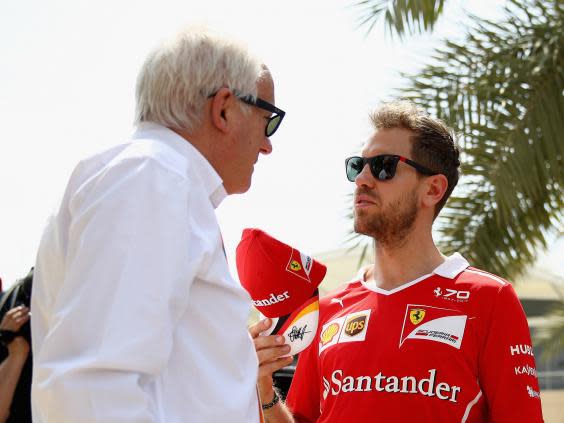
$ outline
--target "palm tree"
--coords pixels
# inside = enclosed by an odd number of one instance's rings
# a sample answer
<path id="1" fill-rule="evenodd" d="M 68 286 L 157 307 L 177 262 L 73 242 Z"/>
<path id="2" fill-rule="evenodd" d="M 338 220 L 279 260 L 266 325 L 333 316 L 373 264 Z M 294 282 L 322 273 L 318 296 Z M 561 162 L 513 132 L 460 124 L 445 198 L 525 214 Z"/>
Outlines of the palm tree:
<path id="1" fill-rule="evenodd" d="M 507 17 L 501 22 L 492 22 L 472 16 L 473 26 L 463 43 L 446 41 L 436 50 L 432 62 L 415 75 L 404 75 L 409 84 L 399 90 L 400 96 L 411 100 L 443 120 L 457 131 L 463 152 L 462 179 L 460 185 L 445 207 L 438 226 L 441 248 L 447 254 L 458 250 L 477 266 L 509 278 L 515 277 L 534 261 L 539 246 L 546 246 L 546 235 L 562 229 L 564 173 L 564 69 L 564 4 L 559 0 L 528 0 L 522 3 L 512 0 L 505 9 Z M 367 0 L 360 3 L 366 7 L 372 4 L 371 14 L 363 20 L 372 24 L 385 9 L 384 3 L 391 4 L 385 14 L 389 27 L 404 35 L 406 30 L 417 30 L 432 26 L 442 10 L 443 1 L 385 1 Z"/>
<path id="2" fill-rule="evenodd" d="M 432 31 L 436 22 L 443 11 L 444 0 L 361 0 L 355 4 L 363 9 L 363 16 L 360 22 L 361 26 L 363 25 L 368 26 L 368 33 L 372 30 L 382 14 L 385 16 L 385 23 L 392 34 L 396 34 L 401 38 L 407 33 L 420 33 L 424 31 Z"/>
<path id="3" fill-rule="evenodd" d="M 546 236 L 553 233 L 562 233 L 564 177 L 564 3 L 560 0 L 509 0 L 505 8 L 505 18 L 498 23 L 471 16 L 472 23 L 465 40 L 460 43 L 445 41 L 435 52 L 432 62 L 415 75 L 404 75 L 408 85 L 399 89 L 399 96 L 409 99 L 443 120 L 457 131 L 463 152 L 461 183 L 443 210 L 438 227 L 441 250 L 447 254 L 457 250 L 470 259 L 474 265 L 511 279 L 523 272 L 535 259 L 539 247 L 546 247 Z M 444 0 L 367 0 L 357 3 L 366 10 L 363 22 L 371 29 L 382 13 L 390 30 L 400 36 L 431 29 L 443 10 Z M 560 318 L 546 339 L 562 344 L 564 338 L 564 320 Z M 560 316 L 564 316 L 564 304 L 559 307 Z"/>

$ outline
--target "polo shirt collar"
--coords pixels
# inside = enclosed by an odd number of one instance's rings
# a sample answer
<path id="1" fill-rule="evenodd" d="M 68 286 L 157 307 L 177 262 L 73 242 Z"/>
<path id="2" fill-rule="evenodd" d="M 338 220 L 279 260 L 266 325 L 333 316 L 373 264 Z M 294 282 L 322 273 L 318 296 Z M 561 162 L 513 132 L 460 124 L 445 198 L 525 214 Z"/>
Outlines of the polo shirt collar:
<path id="1" fill-rule="evenodd" d="M 134 133 L 131 139 L 150 139 L 163 142 L 176 151 L 186 157 L 194 168 L 194 174 L 199 178 L 210 201 L 215 209 L 228 196 L 222 180 L 219 175 L 203 155 L 188 141 L 170 129 L 162 125 L 152 122 L 141 122 Z"/>
<path id="2" fill-rule="evenodd" d="M 356 280 L 360 280 L 361 284 L 365 287 L 370 290 L 387 296 L 406 289 L 419 283 L 427 279 L 435 274 L 449 279 L 453 279 L 470 265 L 459 253 L 454 253 L 454 254 L 446 258 L 443 263 L 433 270 L 433 272 L 422 276 L 412 281 L 403 284 L 391 290 L 385 290 L 365 281 L 365 275 L 368 267 L 364 267 L 360 269 Z"/>
<path id="3" fill-rule="evenodd" d="M 469 267 L 469 263 L 460 253 L 456 252 L 450 256 L 440 265 L 434 269 L 433 273 L 438 275 L 449 279 L 453 279 L 468 267 Z"/>

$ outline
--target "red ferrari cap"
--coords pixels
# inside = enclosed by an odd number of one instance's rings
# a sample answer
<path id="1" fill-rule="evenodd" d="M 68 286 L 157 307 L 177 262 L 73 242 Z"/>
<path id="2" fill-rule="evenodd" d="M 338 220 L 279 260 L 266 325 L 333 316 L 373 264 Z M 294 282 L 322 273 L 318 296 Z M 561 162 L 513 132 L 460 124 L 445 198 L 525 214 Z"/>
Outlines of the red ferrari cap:
<path id="1" fill-rule="evenodd" d="M 298 309 L 313 296 L 326 274 L 326 266 L 301 252 L 277 240 L 261 230 L 253 229 L 243 229 L 242 238 L 236 250 L 236 261 L 239 278 L 243 286 L 249 293 L 253 301 L 254 306 L 265 316 L 271 318 L 285 316 L 290 314 Z"/>

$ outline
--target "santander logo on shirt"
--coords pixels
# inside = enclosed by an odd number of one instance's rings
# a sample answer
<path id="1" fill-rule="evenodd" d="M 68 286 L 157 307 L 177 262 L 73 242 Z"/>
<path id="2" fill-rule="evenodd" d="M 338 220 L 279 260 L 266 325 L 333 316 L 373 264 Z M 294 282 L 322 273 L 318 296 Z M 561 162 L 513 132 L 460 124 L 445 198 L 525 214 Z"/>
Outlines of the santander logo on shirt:
<path id="1" fill-rule="evenodd" d="M 380 372 L 375 375 L 364 375 L 355 377 L 347 375 L 341 369 L 337 369 L 332 372 L 329 380 L 323 377 L 324 390 L 323 397 L 325 400 L 329 395 L 336 396 L 344 393 L 357 392 L 381 392 L 423 395 L 427 397 L 435 397 L 441 400 L 457 403 L 457 396 L 461 391 L 461 387 L 452 385 L 446 382 L 438 382 L 437 369 L 428 369 L 428 377 L 401 376 L 385 375 Z"/>

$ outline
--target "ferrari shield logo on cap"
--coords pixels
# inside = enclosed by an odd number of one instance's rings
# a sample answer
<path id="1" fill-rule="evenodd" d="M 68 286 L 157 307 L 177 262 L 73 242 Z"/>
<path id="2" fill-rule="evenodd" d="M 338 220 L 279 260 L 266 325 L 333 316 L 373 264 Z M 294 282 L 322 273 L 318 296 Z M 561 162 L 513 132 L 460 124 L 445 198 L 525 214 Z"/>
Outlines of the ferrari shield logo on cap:
<path id="1" fill-rule="evenodd" d="M 311 257 L 307 255 L 302 253 L 295 249 L 292 249 L 290 255 L 286 270 L 301 278 L 311 284 L 310 274 L 312 265 L 312 261 Z"/>
<path id="2" fill-rule="evenodd" d="M 292 260 L 290 264 L 290 266 L 291 270 L 296 271 L 300 271 L 302 268 L 299 262 L 295 260 Z"/>
<path id="3" fill-rule="evenodd" d="M 414 325 L 418 325 L 424 318 L 425 314 L 425 310 L 423 309 L 412 309 L 414 310 L 410 310 L 410 315 L 409 313 L 410 320 Z"/>

